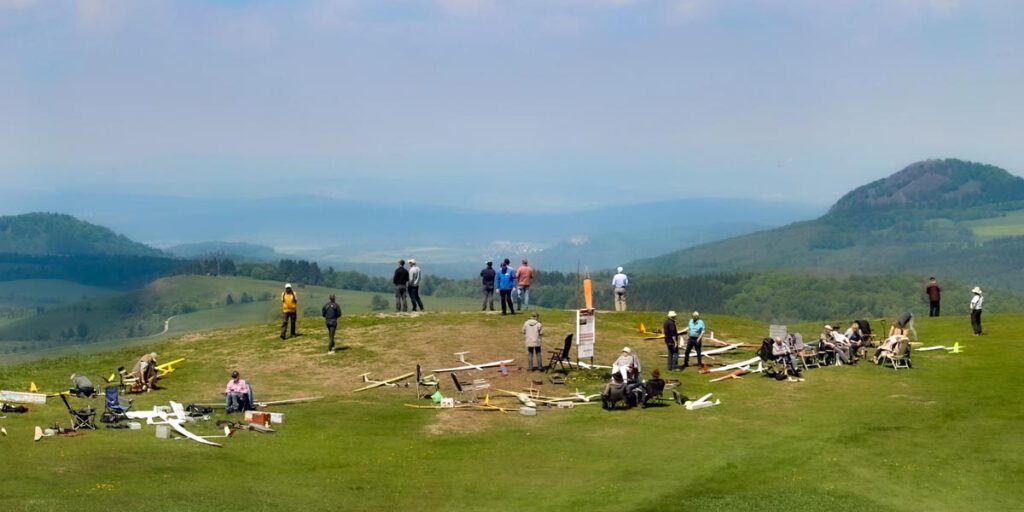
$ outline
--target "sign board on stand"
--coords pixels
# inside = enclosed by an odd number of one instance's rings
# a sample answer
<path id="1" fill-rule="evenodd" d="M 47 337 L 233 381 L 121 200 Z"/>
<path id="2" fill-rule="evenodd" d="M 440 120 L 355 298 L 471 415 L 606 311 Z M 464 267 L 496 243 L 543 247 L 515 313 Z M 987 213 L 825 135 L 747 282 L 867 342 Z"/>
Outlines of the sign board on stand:
<path id="1" fill-rule="evenodd" d="M 583 309 L 577 311 L 576 336 L 575 336 L 577 347 L 577 360 L 594 357 L 594 347 L 596 339 L 596 310 L 592 309 Z"/>

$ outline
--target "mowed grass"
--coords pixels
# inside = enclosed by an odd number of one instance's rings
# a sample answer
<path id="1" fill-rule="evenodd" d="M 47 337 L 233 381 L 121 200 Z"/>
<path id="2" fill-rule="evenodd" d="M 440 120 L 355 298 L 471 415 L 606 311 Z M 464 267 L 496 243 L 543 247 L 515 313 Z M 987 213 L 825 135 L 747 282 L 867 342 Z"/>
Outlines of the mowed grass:
<path id="1" fill-rule="evenodd" d="M 451 352 L 470 349 L 469 361 L 480 362 L 511 356 L 525 363 L 520 331 L 524 318 L 461 312 L 419 315 L 367 314 L 345 317 L 340 335 L 346 349 L 327 357 L 321 322 L 304 318 L 298 338 L 281 343 L 274 323 L 190 335 L 151 346 L 0 368 L 0 388 L 25 389 L 31 380 L 48 390 L 62 387 L 72 370 L 101 375 L 151 349 L 165 360 L 186 356 L 187 362 L 165 380 L 166 389 L 137 397 L 138 409 L 176 401 L 218 401 L 229 370 L 237 368 L 252 381 L 260 400 L 322 394 L 324 401 L 275 407 L 287 416 L 276 434 L 239 433 L 218 450 L 191 442 L 155 439 L 154 430 L 88 432 L 80 437 L 31 440 L 32 427 L 68 419 L 59 400 L 0 421 L 11 435 L 0 438 L 0 456 L 5 463 L 0 480 L 0 510 L 101 510 L 138 503 L 179 510 L 617 510 L 1011 510 L 1020 508 L 1024 470 L 1021 454 L 1024 411 L 1018 399 L 1024 316 L 986 316 L 987 336 L 972 338 L 966 316 L 918 320 L 918 332 L 927 344 L 965 344 L 965 354 L 915 353 L 914 369 L 897 371 L 868 364 L 810 370 L 804 383 L 779 382 L 757 376 L 717 383 L 689 370 L 681 375 L 683 393 L 694 397 L 713 391 L 722 406 L 692 412 L 678 406 L 608 412 L 595 405 L 541 411 L 534 417 L 498 413 L 410 409 L 414 391 L 401 388 L 352 393 L 361 372 L 387 377 L 410 371 L 418 361 L 428 369 L 456 364 Z M 598 362 L 610 362 L 624 344 L 633 347 L 645 362 L 645 373 L 664 365 L 662 341 L 640 339 L 634 329 L 640 320 L 650 327 L 660 326 L 660 313 L 607 314 L 598 315 Z M 708 323 L 719 338 L 758 342 L 768 326 L 743 319 L 709 316 Z M 547 331 L 546 348 L 554 348 L 572 327 L 572 312 L 542 312 Z M 531 375 L 513 370 L 504 378 L 494 370 L 466 373 L 463 377 L 485 376 L 498 388 L 521 388 Z M 568 386 L 539 385 L 546 394 L 599 389 L 600 378 L 572 373 Z M 197 434 L 214 434 L 213 421 L 191 424 Z M 442 392 L 452 394 L 449 376 L 442 374 Z M 749 358 L 753 348 L 722 361 Z M 515 408 L 514 400 L 491 398 Z"/>
<path id="2" fill-rule="evenodd" d="M 997 238 L 1024 235 L 1024 210 L 1009 212 L 1003 216 L 965 222 L 964 225 L 973 231 L 976 236 L 983 240 L 988 240 Z"/>

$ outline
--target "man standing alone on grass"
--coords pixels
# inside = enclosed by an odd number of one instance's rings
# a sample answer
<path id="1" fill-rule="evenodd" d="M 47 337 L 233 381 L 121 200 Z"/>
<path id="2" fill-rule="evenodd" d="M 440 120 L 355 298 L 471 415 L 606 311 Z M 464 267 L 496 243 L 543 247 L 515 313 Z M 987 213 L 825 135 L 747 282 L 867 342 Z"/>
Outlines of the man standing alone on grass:
<path id="1" fill-rule="evenodd" d="M 697 363 L 700 368 L 702 365 L 702 340 L 706 327 L 704 322 L 700 317 L 699 311 L 693 311 L 691 319 L 688 324 L 688 336 L 685 351 L 683 369 L 687 368 L 689 361 L 691 349 L 696 348 Z"/>
<path id="2" fill-rule="evenodd" d="M 491 260 L 485 262 L 486 266 L 480 273 L 482 281 L 483 299 L 483 305 L 482 310 L 486 311 L 487 310 L 494 311 L 493 300 L 494 288 L 495 290 L 496 272 L 492 266 L 493 264 Z"/>
<path id="3" fill-rule="evenodd" d="M 420 284 L 422 275 L 421 270 L 415 259 L 409 259 L 410 268 L 409 270 L 410 276 L 408 288 L 410 300 L 412 304 L 412 310 L 417 312 L 417 307 L 421 312 L 425 309 L 421 300 L 419 293 Z"/>
<path id="4" fill-rule="evenodd" d="M 677 315 L 675 311 L 669 311 L 663 326 L 664 340 L 668 353 L 668 363 L 667 367 L 668 371 L 676 371 L 678 368 L 679 348 L 678 341 L 678 332 L 675 320 Z"/>
<path id="5" fill-rule="evenodd" d="M 978 336 L 982 334 L 982 329 L 981 318 L 984 299 L 981 288 L 976 286 L 972 289 L 973 297 L 970 303 L 971 321 L 974 336 Z"/>
<path id="6" fill-rule="evenodd" d="M 628 286 L 628 278 L 624 273 L 622 267 L 618 267 L 617 272 L 613 277 L 612 284 L 614 293 L 615 311 L 626 311 L 626 293 Z"/>
<path id="7" fill-rule="evenodd" d="M 396 268 L 393 279 L 393 283 L 395 287 L 396 311 L 401 312 L 408 311 L 407 294 L 408 296 L 408 285 L 410 278 L 409 272 L 405 267 L 405 260 L 403 259 L 398 261 L 398 268 Z"/>
<path id="8" fill-rule="evenodd" d="M 930 317 L 940 317 L 940 309 L 941 289 L 937 284 L 936 277 L 930 277 L 929 282 L 926 288 L 926 294 L 928 297 L 930 307 L 929 312 Z"/>
<path id="9" fill-rule="evenodd" d="M 325 320 L 326 327 L 328 331 L 329 339 L 328 354 L 335 354 L 335 337 L 338 319 L 343 315 L 340 307 L 336 302 L 336 295 L 330 294 L 328 303 L 322 307 L 322 315 Z"/>
<path id="10" fill-rule="evenodd" d="M 534 270 L 529 265 L 527 260 L 523 259 L 520 267 L 516 270 L 517 288 L 517 294 L 516 301 L 520 312 L 524 306 L 529 309 L 529 290 L 534 277 Z"/>
<path id="11" fill-rule="evenodd" d="M 543 371 L 543 364 L 541 350 L 543 331 L 543 326 L 539 320 L 539 314 L 535 312 L 531 314 L 531 318 L 526 321 L 523 326 L 522 331 L 525 336 L 525 342 L 528 352 L 528 371 Z M 534 364 L 534 358 L 536 358 L 536 367 Z"/>
<path id="12" fill-rule="evenodd" d="M 296 337 L 297 305 L 297 297 L 290 284 L 286 284 L 283 292 L 281 298 L 283 317 L 280 336 L 281 340 L 285 340 L 288 329 L 289 321 L 290 323 L 290 333 L 292 337 Z"/>

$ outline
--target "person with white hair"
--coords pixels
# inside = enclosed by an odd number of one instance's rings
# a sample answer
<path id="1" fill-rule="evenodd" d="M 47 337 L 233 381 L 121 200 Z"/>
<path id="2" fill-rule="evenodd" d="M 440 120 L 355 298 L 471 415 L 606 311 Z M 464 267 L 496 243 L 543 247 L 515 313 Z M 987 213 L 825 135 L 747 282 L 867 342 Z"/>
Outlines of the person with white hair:
<path id="1" fill-rule="evenodd" d="M 984 301 L 984 297 L 981 288 L 976 286 L 970 291 L 974 294 L 970 303 L 970 310 L 971 322 L 974 336 L 980 336 L 982 333 L 981 315 Z"/>
<path id="2" fill-rule="evenodd" d="M 690 354 L 692 349 L 696 349 L 697 365 L 699 367 L 703 366 L 702 359 L 702 342 L 706 327 L 705 322 L 702 320 L 698 311 L 693 311 L 691 320 L 689 320 L 687 328 L 688 334 L 685 350 L 684 361 L 682 368 L 685 370 L 689 365 Z"/>
<path id="3" fill-rule="evenodd" d="M 634 355 L 629 347 L 624 347 L 620 355 L 615 361 L 612 366 L 612 374 L 619 373 L 627 383 L 633 380 L 638 380 L 641 372 L 641 365 L 639 357 Z"/>
<path id="4" fill-rule="evenodd" d="M 421 270 L 415 259 L 409 259 L 409 279 L 407 288 L 410 302 L 412 306 L 412 311 L 414 312 L 418 310 L 422 311 L 425 310 L 419 294 L 419 290 L 422 276 Z"/>
<path id="5" fill-rule="evenodd" d="M 629 283 L 628 278 L 624 272 L 623 266 L 617 267 L 617 272 L 613 277 L 612 283 L 614 296 L 615 310 L 618 311 L 626 311 L 626 294 Z"/>

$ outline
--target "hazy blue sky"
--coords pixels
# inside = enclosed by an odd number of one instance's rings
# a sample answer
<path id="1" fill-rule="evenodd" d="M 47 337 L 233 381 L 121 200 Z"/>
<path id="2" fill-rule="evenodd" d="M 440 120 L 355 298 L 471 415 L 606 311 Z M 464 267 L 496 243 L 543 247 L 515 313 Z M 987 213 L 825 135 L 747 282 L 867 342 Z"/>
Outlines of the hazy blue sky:
<path id="1" fill-rule="evenodd" d="M 208 1 L 0 0 L 0 174 L 8 191 L 60 189 L 200 196 L 270 196 L 289 192 L 497 208 L 557 209 L 615 201 L 627 203 L 700 194 L 719 197 L 782 197 L 825 204 L 852 188 L 927 157 L 956 157 L 987 162 L 1024 174 L 1024 2 L 933 0 L 664 0 Z"/>

